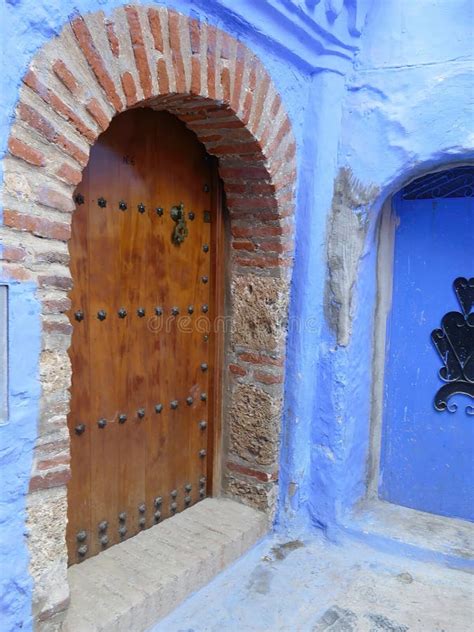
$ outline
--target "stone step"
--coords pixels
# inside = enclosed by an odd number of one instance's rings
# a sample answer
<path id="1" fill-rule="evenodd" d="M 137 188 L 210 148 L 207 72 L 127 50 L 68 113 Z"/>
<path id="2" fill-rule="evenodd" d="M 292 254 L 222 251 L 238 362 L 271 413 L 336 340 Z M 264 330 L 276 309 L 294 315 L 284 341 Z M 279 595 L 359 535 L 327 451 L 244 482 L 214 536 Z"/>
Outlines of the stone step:
<path id="1" fill-rule="evenodd" d="M 228 499 L 210 498 L 110 549 L 69 569 L 68 576 L 71 593 L 71 603 L 62 630 L 68 632 L 143 632 L 171 611 L 192 593 L 201 588 L 220 572 L 244 553 L 268 532 L 268 517 L 260 512 Z"/>

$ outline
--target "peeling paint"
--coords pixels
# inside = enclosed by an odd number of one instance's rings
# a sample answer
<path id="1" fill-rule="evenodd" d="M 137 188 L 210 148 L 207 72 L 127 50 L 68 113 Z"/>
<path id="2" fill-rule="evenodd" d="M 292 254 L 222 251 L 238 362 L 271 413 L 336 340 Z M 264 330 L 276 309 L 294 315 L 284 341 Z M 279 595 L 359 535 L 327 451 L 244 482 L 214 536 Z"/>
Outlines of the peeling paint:
<path id="1" fill-rule="evenodd" d="M 341 347 L 349 344 L 352 328 L 354 289 L 356 283 L 360 259 L 363 254 L 365 241 L 369 225 L 368 212 L 379 191 L 378 186 L 364 185 L 355 178 L 350 168 L 342 167 L 335 180 L 332 206 L 328 220 L 327 263 L 328 269 L 325 292 L 325 311 L 327 320 L 331 328 L 336 333 L 337 342 Z"/>

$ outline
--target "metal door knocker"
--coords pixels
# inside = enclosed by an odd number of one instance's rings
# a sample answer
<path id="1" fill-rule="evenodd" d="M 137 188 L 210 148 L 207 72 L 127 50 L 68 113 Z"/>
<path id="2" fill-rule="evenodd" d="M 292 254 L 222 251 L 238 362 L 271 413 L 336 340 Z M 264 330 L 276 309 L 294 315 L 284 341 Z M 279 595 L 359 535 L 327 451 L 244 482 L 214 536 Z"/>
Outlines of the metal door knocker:
<path id="1" fill-rule="evenodd" d="M 172 234 L 172 242 L 176 245 L 180 245 L 188 235 L 188 230 L 185 217 L 184 210 L 184 204 L 180 203 L 179 205 L 172 207 L 170 213 L 171 217 L 176 224 Z"/>

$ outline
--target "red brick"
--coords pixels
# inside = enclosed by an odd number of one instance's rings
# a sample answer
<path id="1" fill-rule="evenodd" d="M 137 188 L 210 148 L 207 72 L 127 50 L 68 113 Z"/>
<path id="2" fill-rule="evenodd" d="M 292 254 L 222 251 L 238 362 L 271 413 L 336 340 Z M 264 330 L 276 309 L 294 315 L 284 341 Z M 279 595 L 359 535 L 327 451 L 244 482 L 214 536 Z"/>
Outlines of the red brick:
<path id="1" fill-rule="evenodd" d="M 69 155 L 73 158 L 83 167 L 87 166 L 88 160 L 88 155 L 73 143 L 68 140 L 67 138 L 62 135 L 58 135 L 56 141 L 58 145 Z"/>
<path id="2" fill-rule="evenodd" d="M 230 471 L 237 472 L 244 475 L 255 479 L 264 482 L 276 481 L 278 477 L 276 473 L 272 473 L 254 469 L 231 461 L 228 461 L 226 465 Z"/>
<path id="3" fill-rule="evenodd" d="M 80 149 L 73 143 L 57 132 L 52 124 L 32 107 L 24 103 L 20 103 L 18 110 L 20 118 L 43 136 L 47 140 L 59 146 L 66 153 L 77 161 L 82 166 L 86 166 L 88 159 L 87 154 Z"/>
<path id="4" fill-rule="evenodd" d="M 68 335 L 72 333 L 72 327 L 71 323 L 62 321 L 49 320 L 43 319 L 43 331 L 53 334 L 57 334 Z"/>
<path id="5" fill-rule="evenodd" d="M 258 127 L 263 111 L 265 100 L 267 96 L 270 84 L 270 78 L 266 72 L 264 78 L 259 87 L 258 94 L 255 105 L 253 120 L 254 122 L 254 127 Z"/>
<path id="6" fill-rule="evenodd" d="M 277 115 L 281 105 L 281 98 L 279 94 L 277 94 L 274 98 L 271 108 L 270 113 L 271 121 L 274 121 Z"/>
<path id="7" fill-rule="evenodd" d="M 295 158 L 296 154 L 296 143 L 292 142 L 289 146 L 285 152 L 284 157 L 287 162 L 291 161 Z"/>
<path id="8" fill-rule="evenodd" d="M 240 179 L 244 180 L 251 179 L 265 179 L 269 177 L 268 172 L 265 167 L 259 167 L 248 166 L 244 167 L 225 167 L 220 169 L 220 173 L 221 177 L 225 180 L 226 178 L 233 179 Z"/>
<path id="9" fill-rule="evenodd" d="M 238 250 L 255 251 L 256 247 L 254 243 L 252 242 L 246 241 L 242 241 L 238 242 L 234 241 L 232 243 L 232 248 L 236 250 Z"/>
<path id="10" fill-rule="evenodd" d="M 0 261 L 0 272 L 5 279 L 11 279 L 19 281 L 31 281 L 35 279 L 34 274 L 23 266 L 24 265 L 20 266 L 13 263 L 4 262 Z"/>
<path id="11" fill-rule="evenodd" d="M 253 92 L 248 91 L 246 93 L 242 110 L 241 119 L 244 124 L 247 125 L 249 121 L 252 106 L 253 100 Z"/>
<path id="12" fill-rule="evenodd" d="M 270 209 L 277 208 L 278 204 L 276 198 L 267 196 L 265 197 L 242 197 L 228 196 L 227 201 L 228 205 L 234 209 L 260 209 L 258 208 Z"/>
<path id="13" fill-rule="evenodd" d="M 287 242 L 283 242 L 275 240 L 271 240 L 267 241 L 259 242 L 258 249 L 265 252 L 284 253 L 293 252 L 293 245 L 292 241 Z"/>
<path id="14" fill-rule="evenodd" d="M 63 180 L 69 184 L 73 185 L 77 185 L 81 181 L 82 177 L 82 173 L 78 170 L 73 168 L 69 165 L 64 162 L 61 167 L 56 171 L 56 175 Z"/>
<path id="15" fill-rule="evenodd" d="M 82 120 L 51 90 L 42 84 L 32 70 L 29 70 L 24 79 L 25 84 L 38 94 L 39 96 L 59 114 L 73 125 L 79 133 L 87 138 L 88 140 L 93 142 L 96 138 L 95 132 L 86 126 Z"/>
<path id="16" fill-rule="evenodd" d="M 46 162 L 44 154 L 41 152 L 28 145 L 19 139 L 12 137 L 9 138 L 8 145 L 9 150 L 12 155 L 25 161 L 26 162 L 35 166 L 44 166 Z"/>
<path id="17" fill-rule="evenodd" d="M 63 241 L 67 241 L 70 236 L 70 225 L 31 215 L 27 215 L 10 209 L 4 209 L 3 217 L 4 225 L 17 230 L 26 231 L 43 238 L 55 239 Z"/>
<path id="18" fill-rule="evenodd" d="M 254 378 L 258 381 L 265 384 L 269 385 L 274 384 L 281 384 L 283 381 L 283 375 L 276 375 L 260 371 L 254 371 Z"/>
<path id="19" fill-rule="evenodd" d="M 39 471 L 49 470 L 59 466 L 69 466 L 70 458 L 69 454 L 61 454 L 54 457 L 47 459 L 42 460 L 38 460 L 36 464 L 36 469 Z"/>
<path id="20" fill-rule="evenodd" d="M 42 310 L 43 314 L 61 314 L 66 312 L 70 309 L 71 305 L 71 300 L 65 296 L 60 298 L 48 299 L 44 299 L 42 302 Z"/>
<path id="21" fill-rule="evenodd" d="M 244 376 L 248 373 L 247 372 L 244 368 L 234 364 L 229 364 L 229 370 L 233 375 L 240 376 Z"/>
<path id="22" fill-rule="evenodd" d="M 135 83 L 133 77 L 130 72 L 126 71 L 121 77 L 122 86 L 124 91 L 128 107 L 135 105 L 137 101 L 137 96 Z"/>
<path id="23" fill-rule="evenodd" d="M 115 31 L 113 23 L 107 20 L 106 25 L 106 31 L 110 49 L 113 55 L 118 58 L 120 53 L 120 43 Z"/>
<path id="24" fill-rule="evenodd" d="M 261 353 L 242 352 L 238 354 L 241 361 L 248 362 L 252 364 L 278 366 L 282 367 L 284 363 L 282 358 L 275 358 L 267 354 Z"/>
<path id="25" fill-rule="evenodd" d="M 236 57 L 236 62 L 234 76 L 234 87 L 231 100 L 231 106 L 233 111 L 237 112 L 239 108 L 240 97 L 241 93 L 244 73 L 245 63 L 245 55 L 246 49 L 244 45 L 238 42 L 237 46 Z"/>
<path id="26" fill-rule="evenodd" d="M 194 54 L 200 54 L 200 24 L 197 20 L 193 19 L 188 20 L 190 34 L 190 38 L 191 52 Z"/>
<path id="27" fill-rule="evenodd" d="M 222 59 L 230 60 L 234 41 L 235 41 L 228 33 L 222 32 L 221 43 L 221 48 L 220 55 Z"/>
<path id="28" fill-rule="evenodd" d="M 224 67 L 221 72 L 221 83 L 223 95 L 223 100 L 226 104 L 230 102 L 230 88 L 231 90 L 230 81 L 230 72 L 228 68 Z"/>
<path id="29" fill-rule="evenodd" d="M 63 84 L 74 96 L 78 96 L 80 94 L 80 90 L 79 85 L 75 78 L 73 74 L 67 67 L 63 60 L 56 60 L 52 67 L 54 72 L 59 79 Z"/>
<path id="30" fill-rule="evenodd" d="M 4 245 L 1 253 L 3 260 L 11 262 L 17 262 L 25 260 L 27 253 L 24 248 L 10 245 Z"/>
<path id="31" fill-rule="evenodd" d="M 199 121 L 191 123 L 187 125 L 197 133 L 202 130 L 219 130 L 222 134 L 226 134 L 226 130 L 233 129 L 242 128 L 244 127 L 242 122 L 235 119 L 227 121 L 217 120 L 213 120 L 208 118 L 202 122 Z"/>
<path id="32" fill-rule="evenodd" d="M 157 71 L 159 90 L 160 94 L 166 94 L 170 92 L 170 89 L 168 73 L 165 62 L 164 58 L 160 58 L 157 63 Z"/>
<path id="33" fill-rule="evenodd" d="M 216 36 L 217 32 L 215 27 L 208 25 L 207 30 L 207 53 L 206 57 L 207 65 L 207 89 L 209 98 L 213 99 L 216 98 Z"/>
<path id="34" fill-rule="evenodd" d="M 212 153 L 216 155 L 227 155 L 232 154 L 236 155 L 253 154 L 261 154 L 261 150 L 259 144 L 255 142 L 244 143 L 240 143 L 228 144 L 217 145 L 212 148 Z"/>
<path id="35" fill-rule="evenodd" d="M 109 118 L 102 108 L 99 102 L 96 98 L 92 98 L 87 102 L 86 107 L 87 110 L 95 120 L 99 126 L 103 131 L 108 128 L 109 122 Z"/>
<path id="36" fill-rule="evenodd" d="M 201 66 L 200 57 L 197 55 L 193 55 L 191 59 L 191 94 L 199 94 L 201 89 Z"/>
<path id="37" fill-rule="evenodd" d="M 44 475 L 35 475 L 30 479 L 29 488 L 30 493 L 43 489 L 65 486 L 70 479 L 70 471 L 69 467 L 64 469 L 52 472 L 49 472 Z"/>
<path id="38" fill-rule="evenodd" d="M 78 17 L 72 21 L 71 25 L 77 41 L 98 81 L 116 111 L 121 111 L 123 108 L 121 100 L 116 91 L 114 83 L 106 69 L 103 61 L 99 53 L 96 48 L 90 33 L 82 17 Z"/>
<path id="39" fill-rule="evenodd" d="M 249 61 L 250 72 L 249 73 L 247 89 L 252 92 L 254 92 L 256 87 L 257 81 L 257 67 L 258 63 L 255 57 L 256 56 L 252 56 Z"/>
<path id="40" fill-rule="evenodd" d="M 286 134 L 289 134 L 291 130 L 291 126 L 288 118 L 286 116 L 280 127 L 268 151 L 268 156 L 273 156 L 275 153 Z"/>
<path id="41" fill-rule="evenodd" d="M 246 193 L 247 191 L 247 184 L 245 183 L 227 183 L 225 187 L 225 190 L 227 194 L 232 193 Z"/>
<path id="42" fill-rule="evenodd" d="M 164 50 L 162 32 L 160 19 L 159 12 L 155 9 L 148 9 L 148 19 L 154 43 L 155 49 L 161 52 Z"/>
<path id="43" fill-rule="evenodd" d="M 238 226 L 234 225 L 231 229 L 232 236 L 237 238 L 256 237 L 278 236 L 291 234 L 292 230 L 291 226 L 269 226 L 265 225 L 257 226 L 252 225 L 246 226 Z"/>
<path id="44" fill-rule="evenodd" d="M 36 200 L 40 203 L 48 207 L 53 208 L 62 212 L 69 213 L 73 211 L 75 207 L 72 197 L 64 195 L 48 186 L 44 186 L 39 189 L 36 196 Z"/>
<path id="45" fill-rule="evenodd" d="M 181 50 L 180 42 L 181 38 L 180 29 L 180 18 L 179 14 L 173 11 L 168 11 L 168 18 L 169 32 L 170 46 L 175 77 L 176 87 L 176 91 L 180 93 L 185 92 L 185 70 Z"/>
<path id="46" fill-rule="evenodd" d="M 53 275 L 38 276 L 38 282 L 41 287 L 51 287 L 56 289 L 69 290 L 72 288 L 72 280 L 69 276 Z"/>
<path id="47" fill-rule="evenodd" d="M 150 69 L 143 36 L 138 13 L 135 7 L 131 6 L 126 6 L 125 8 L 135 60 L 142 89 L 145 98 L 150 98 L 153 93 Z"/>
<path id="48" fill-rule="evenodd" d="M 57 137 L 57 133 L 52 124 L 44 117 L 33 108 L 27 104 L 20 102 L 18 108 L 18 112 L 21 119 L 36 130 L 45 138 L 50 141 L 55 142 Z"/>

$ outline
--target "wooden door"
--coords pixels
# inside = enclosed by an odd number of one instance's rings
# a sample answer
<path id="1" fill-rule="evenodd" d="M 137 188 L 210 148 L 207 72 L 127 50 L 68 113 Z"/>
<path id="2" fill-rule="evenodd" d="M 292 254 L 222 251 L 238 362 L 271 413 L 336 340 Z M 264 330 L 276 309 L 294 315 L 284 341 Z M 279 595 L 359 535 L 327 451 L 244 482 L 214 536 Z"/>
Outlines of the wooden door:
<path id="1" fill-rule="evenodd" d="M 212 451 L 219 370 L 216 361 L 219 346 L 214 326 L 219 310 L 221 262 L 217 262 L 221 231 L 220 195 L 215 163 L 192 133 L 171 114 L 139 108 L 117 116 L 92 149 L 90 161 L 75 195 L 76 204 L 70 245 L 72 281 L 70 320 L 74 326 L 70 354 L 72 365 L 71 407 L 68 421 L 71 440 L 71 479 L 68 492 L 68 548 L 70 564 L 77 563 L 195 504 L 206 496 L 212 471 Z"/>

